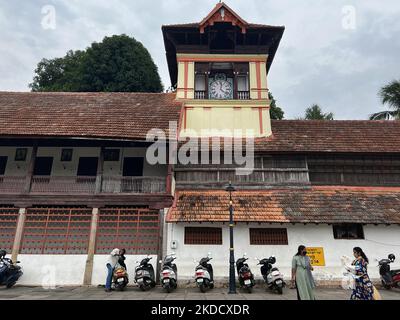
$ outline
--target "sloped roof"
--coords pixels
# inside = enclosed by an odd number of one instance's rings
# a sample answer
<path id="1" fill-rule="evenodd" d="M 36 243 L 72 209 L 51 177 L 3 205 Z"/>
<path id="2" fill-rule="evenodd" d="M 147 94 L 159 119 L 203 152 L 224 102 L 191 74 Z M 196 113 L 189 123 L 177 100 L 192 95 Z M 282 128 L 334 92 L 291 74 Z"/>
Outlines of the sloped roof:
<path id="1" fill-rule="evenodd" d="M 372 120 L 333 120 L 329 121 L 317 120 L 271 120 L 272 135 L 268 137 L 254 138 L 253 144 L 246 147 L 253 150 L 257 153 L 272 153 L 276 152 L 281 153 L 353 153 L 400 153 L 400 121 Z M 199 144 L 198 149 L 204 148 L 214 150 L 218 149 L 223 150 L 225 139 L 221 137 L 210 137 L 208 143 L 203 145 Z M 233 139 L 234 144 L 241 143 L 245 149 L 247 143 L 245 139 Z M 184 139 L 181 144 L 187 143 L 189 139 Z M 228 138 L 228 143 L 232 143 Z"/>
<path id="2" fill-rule="evenodd" d="M 175 94 L 171 93 L 152 94 L 148 93 L 56 93 L 0 92 L 0 136 L 60 137 L 101 138 L 136 140 L 144 140 L 148 131 L 154 128 L 161 129 L 168 133 L 169 121 L 179 121 L 182 103 L 175 100 Z M 294 152 L 307 153 L 311 152 L 376 153 L 400 153 L 400 121 L 372 121 L 368 120 L 340 121 L 272 120 L 272 137 L 254 139 L 255 152 Z"/>
<path id="3" fill-rule="evenodd" d="M 298 152 L 367 152 L 400 152 L 400 121 L 394 121 L 346 120 L 323 121 L 319 120 L 272 120 L 272 137 L 265 139 L 256 139 L 255 146 L 257 151 L 266 151 L 270 152 L 275 151 Z"/>
<path id="4" fill-rule="evenodd" d="M 179 121 L 181 104 L 175 101 L 175 94 L 129 93 L 30 93 L 0 92 L 0 135 L 7 136 L 44 136 L 101 138 L 143 140 L 150 129 L 156 128 L 164 130 L 167 135 L 169 121 Z"/>
<path id="5" fill-rule="evenodd" d="M 400 188 L 344 187 L 313 187 L 309 189 L 296 189 L 237 191 L 233 193 L 234 222 L 314 223 L 352 223 L 375 224 L 400 224 Z M 198 191 L 177 191 L 175 197 L 175 203 L 169 210 L 167 217 L 167 222 L 229 222 L 229 197 L 227 192 L 214 190 L 200 190 Z"/>

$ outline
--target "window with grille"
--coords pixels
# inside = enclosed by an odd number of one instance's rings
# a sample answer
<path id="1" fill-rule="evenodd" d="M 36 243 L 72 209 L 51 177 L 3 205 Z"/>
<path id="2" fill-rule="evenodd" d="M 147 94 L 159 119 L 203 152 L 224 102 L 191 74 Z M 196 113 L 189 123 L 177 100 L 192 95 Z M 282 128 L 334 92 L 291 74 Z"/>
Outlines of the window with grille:
<path id="1" fill-rule="evenodd" d="M 96 254 L 109 254 L 114 248 L 125 249 L 127 254 L 157 254 L 159 246 L 159 231 L 160 231 L 158 210 L 151 210 L 147 208 L 105 208 L 100 210 L 96 238 Z"/>
<path id="2" fill-rule="evenodd" d="M 359 224 L 336 224 L 338 225 L 333 225 L 333 231 L 335 240 L 336 239 L 364 239 L 363 225 Z"/>
<path id="3" fill-rule="evenodd" d="M 222 245 L 222 228 L 202 227 L 185 227 L 184 238 L 184 243 L 194 245 Z"/>
<path id="4" fill-rule="evenodd" d="M 11 253 L 13 245 L 17 224 L 18 218 L 18 208 L 10 208 L 0 207 L 0 249 L 3 249 L 7 251 L 7 253 Z"/>
<path id="5" fill-rule="evenodd" d="M 250 238 L 250 245 L 288 245 L 287 228 L 249 228 Z"/>
<path id="6" fill-rule="evenodd" d="M 24 254 L 85 254 L 87 253 L 90 234 L 92 211 L 90 208 L 30 208 L 27 209 L 22 242 L 20 252 Z"/>

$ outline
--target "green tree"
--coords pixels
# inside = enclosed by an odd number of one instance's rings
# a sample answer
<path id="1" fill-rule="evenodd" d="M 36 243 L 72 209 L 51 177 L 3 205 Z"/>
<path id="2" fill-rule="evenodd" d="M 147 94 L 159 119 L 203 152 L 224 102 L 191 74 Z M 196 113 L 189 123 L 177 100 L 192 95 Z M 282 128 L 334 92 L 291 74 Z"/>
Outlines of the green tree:
<path id="1" fill-rule="evenodd" d="M 47 59 L 40 61 L 35 71 L 33 82 L 29 85 L 32 91 L 57 91 L 112 92 L 161 92 L 163 88 L 157 67 L 153 61 L 148 51 L 141 43 L 126 35 L 116 35 L 109 37 L 105 37 L 101 43 L 94 43 L 84 51 L 69 51 L 63 58 Z"/>
<path id="2" fill-rule="evenodd" d="M 273 96 L 271 92 L 269 92 L 268 95 L 268 97 L 270 101 L 270 115 L 271 119 L 280 120 L 282 120 L 284 117 L 284 112 L 281 108 L 276 105 L 276 101 Z"/>
<path id="3" fill-rule="evenodd" d="M 369 120 L 383 120 L 396 119 L 400 119 L 400 80 L 393 80 L 392 82 L 385 86 L 381 88 L 378 94 L 380 98 L 383 105 L 387 104 L 392 110 L 383 111 L 370 115 Z"/>
<path id="4" fill-rule="evenodd" d="M 305 110 L 305 120 L 333 120 L 333 113 L 323 113 L 321 108 L 316 104 L 313 105 Z"/>

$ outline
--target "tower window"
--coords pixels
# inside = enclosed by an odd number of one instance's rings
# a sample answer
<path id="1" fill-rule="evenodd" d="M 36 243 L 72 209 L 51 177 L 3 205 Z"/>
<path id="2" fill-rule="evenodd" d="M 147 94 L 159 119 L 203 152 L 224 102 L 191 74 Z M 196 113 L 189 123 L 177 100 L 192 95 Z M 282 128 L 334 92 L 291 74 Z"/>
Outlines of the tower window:
<path id="1" fill-rule="evenodd" d="M 220 100 L 239 99 L 244 100 L 250 98 L 249 89 L 249 63 L 214 62 L 208 63 L 196 63 L 195 68 L 195 99 L 213 99 Z"/>

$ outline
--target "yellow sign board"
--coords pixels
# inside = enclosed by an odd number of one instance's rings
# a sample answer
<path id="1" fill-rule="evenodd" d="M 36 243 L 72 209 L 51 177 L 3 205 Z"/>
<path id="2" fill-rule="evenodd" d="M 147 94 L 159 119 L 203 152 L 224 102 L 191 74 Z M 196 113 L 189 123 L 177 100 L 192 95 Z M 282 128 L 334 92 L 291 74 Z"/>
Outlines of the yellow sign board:
<path id="1" fill-rule="evenodd" d="M 323 247 L 306 247 L 307 252 L 307 256 L 309 256 L 311 261 L 311 265 L 314 266 L 325 266 L 325 262 L 324 255 Z"/>

